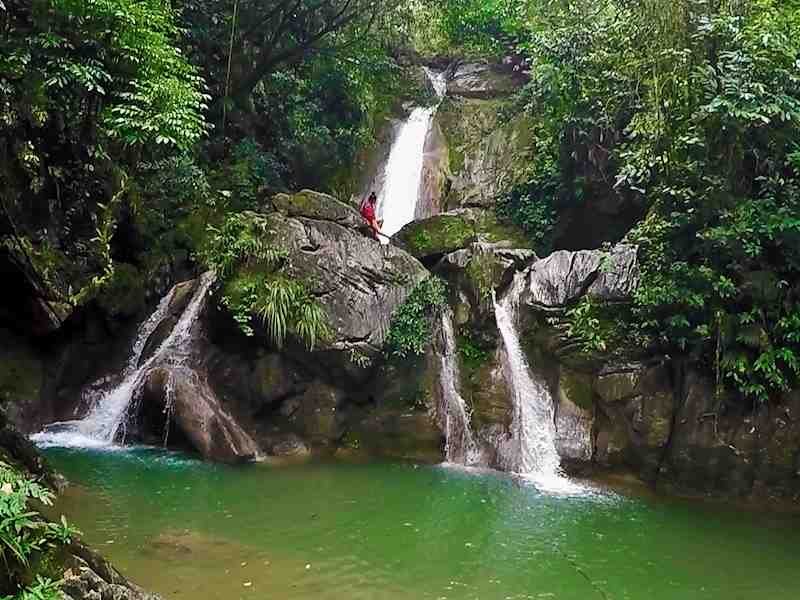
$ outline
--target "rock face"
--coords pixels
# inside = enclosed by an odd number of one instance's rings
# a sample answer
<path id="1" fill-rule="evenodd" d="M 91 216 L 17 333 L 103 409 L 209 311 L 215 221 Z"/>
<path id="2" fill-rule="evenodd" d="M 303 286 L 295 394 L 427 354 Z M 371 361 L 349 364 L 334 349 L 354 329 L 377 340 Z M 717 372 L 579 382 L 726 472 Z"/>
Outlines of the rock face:
<path id="1" fill-rule="evenodd" d="M 392 245 L 384 246 L 358 231 L 361 219 L 354 210 L 328 196 L 303 193 L 300 197 L 303 209 L 286 209 L 285 214 L 291 212 L 298 216 L 287 218 L 282 215 L 274 215 L 269 221 L 277 243 L 292 255 L 292 273 L 307 283 L 310 293 L 323 304 L 335 335 L 320 348 L 319 356 L 325 363 L 354 375 L 359 370 L 352 368 L 351 354 L 355 353 L 370 358 L 375 357 L 383 346 L 393 312 L 398 308 L 418 283 L 428 276 L 424 267 L 407 253 Z M 336 209 L 321 207 L 330 204 Z"/>
<path id="2" fill-rule="evenodd" d="M 520 76 L 513 73 L 499 65 L 492 64 L 487 61 L 477 61 L 458 64 L 454 67 L 448 83 L 447 94 L 469 98 L 487 99 L 511 94 L 521 86 Z"/>
<path id="3" fill-rule="evenodd" d="M 166 441 L 174 428 L 190 446 L 206 458 L 223 462 L 239 462 L 256 458 L 259 453 L 258 446 L 236 421 L 209 384 L 207 361 L 208 343 L 203 313 L 207 304 L 207 294 L 213 276 L 206 274 L 199 280 L 177 285 L 172 293 L 169 308 L 164 318 L 147 341 L 140 363 L 147 361 L 147 371 L 141 387 L 135 391 L 134 401 L 143 415 L 143 434 L 148 435 L 158 431 L 162 440 Z"/>
<path id="4" fill-rule="evenodd" d="M 476 242 L 482 242 L 494 244 L 503 244 L 509 247 L 525 247 L 525 239 L 521 232 L 514 227 L 499 223 L 493 212 L 476 209 L 460 209 L 439 214 L 427 219 L 411 222 L 402 229 L 393 237 L 392 242 L 405 250 L 414 257 L 426 262 L 435 261 L 447 254 L 467 247 Z"/>
<path id="5" fill-rule="evenodd" d="M 639 271 L 636 247 L 627 245 L 617 245 L 608 254 L 598 250 L 573 252 L 558 251 L 532 265 L 525 275 L 526 281 L 526 291 L 523 297 L 527 305 L 545 308 L 555 308 L 564 307 L 586 296 L 605 302 L 624 301 L 630 298 L 638 283 Z"/>

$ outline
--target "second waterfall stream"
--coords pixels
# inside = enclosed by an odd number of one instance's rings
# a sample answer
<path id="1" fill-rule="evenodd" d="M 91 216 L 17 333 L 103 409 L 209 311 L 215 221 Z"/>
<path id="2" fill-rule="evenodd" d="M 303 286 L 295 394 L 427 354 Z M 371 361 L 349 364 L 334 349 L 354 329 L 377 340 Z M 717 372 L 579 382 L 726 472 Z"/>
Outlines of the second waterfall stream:
<path id="1" fill-rule="evenodd" d="M 497 325 L 503 342 L 503 366 L 505 378 L 509 388 L 513 413 L 510 437 L 499 444 L 498 455 L 504 470 L 522 475 L 532 480 L 538 488 L 547 491 L 569 493 L 576 490 L 577 486 L 564 476 L 560 466 L 560 458 L 556 448 L 555 405 L 553 397 L 546 383 L 534 375 L 528 363 L 521 345 L 517 322 L 519 302 L 525 283 L 522 274 L 517 274 L 511 287 L 501 299 L 493 298 Z"/>

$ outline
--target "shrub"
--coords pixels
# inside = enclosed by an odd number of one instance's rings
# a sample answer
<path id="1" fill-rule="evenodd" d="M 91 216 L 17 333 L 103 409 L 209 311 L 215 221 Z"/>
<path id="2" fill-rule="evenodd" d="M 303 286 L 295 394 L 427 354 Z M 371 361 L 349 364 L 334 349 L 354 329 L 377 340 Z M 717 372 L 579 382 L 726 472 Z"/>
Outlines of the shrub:
<path id="1" fill-rule="evenodd" d="M 431 317 L 446 304 L 446 284 L 437 277 L 431 277 L 418 284 L 406 300 L 397 310 L 392 317 L 389 331 L 386 342 L 387 353 L 393 357 L 404 358 L 410 355 L 422 355 L 431 337 Z"/>

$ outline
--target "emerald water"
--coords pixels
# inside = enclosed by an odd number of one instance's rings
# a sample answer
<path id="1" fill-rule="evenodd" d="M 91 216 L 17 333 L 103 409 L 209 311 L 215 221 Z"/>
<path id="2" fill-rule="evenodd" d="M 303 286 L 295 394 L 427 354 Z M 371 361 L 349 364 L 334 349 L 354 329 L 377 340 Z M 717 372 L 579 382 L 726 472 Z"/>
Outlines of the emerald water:
<path id="1" fill-rule="evenodd" d="M 593 487 L 575 496 L 543 495 L 526 482 L 497 473 L 477 473 L 447 468 L 385 463 L 356 464 L 336 462 L 277 467 L 264 465 L 235 468 L 202 463 L 181 455 L 141 449 L 112 452 L 51 449 L 46 454 L 74 484 L 58 508 L 83 530 L 85 540 L 99 549 L 134 581 L 171 599 L 198 600 L 246 598 L 359 600 L 374 599 L 411 599 L 700 600 L 769 598 L 775 600 L 798 598 L 797 574 L 800 567 L 800 518 L 738 511 L 716 505 L 623 495 Z"/>

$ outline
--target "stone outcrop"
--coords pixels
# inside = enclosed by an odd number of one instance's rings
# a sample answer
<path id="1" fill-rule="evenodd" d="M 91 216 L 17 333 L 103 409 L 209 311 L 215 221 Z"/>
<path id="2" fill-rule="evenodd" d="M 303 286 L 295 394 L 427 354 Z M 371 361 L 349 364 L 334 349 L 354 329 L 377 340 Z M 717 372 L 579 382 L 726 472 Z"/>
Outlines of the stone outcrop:
<path id="1" fill-rule="evenodd" d="M 282 214 L 270 217 L 270 226 L 274 233 L 275 242 L 291 254 L 291 274 L 305 281 L 312 296 L 318 299 L 326 310 L 333 332 L 332 339 L 325 341 L 315 356 L 328 366 L 355 376 L 359 371 L 350 359 L 353 353 L 370 358 L 376 357 L 383 346 L 393 312 L 398 308 L 418 283 L 429 275 L 423 266 L 407 253 L 392 245 L 382 245 L 359 231 L 360 219 L 354 210 L 325 195 L 303 193 L 299 199 L 303 206 L 302 216 L 298 209 L 285 209 L 285 214 L 292 212 L 298 216 L 287 218 Z M 328 204 L 336 209 L 320 207 Z"/>
<path id="2" fill-rule="evenodd" d="M 570 252 L 566 251 L 558 251 L 532 265 L 525 274 L 525 292 L 522 300 L 529 306 L 547 309 L 565 307 L 584 297 L 588 297 L 605 302 L 618 302 L 629 300 L 638 285 L 639 269 L 636 247 L 628 245 L 621 244 L 614 247 L 607 253 L 599 250 Z"/>
<path id="3" fill-rule="evenodd" d="M 64 568 L 62 588 L 62 593 L 65 598 L 71 600 L 161 600 L 160 596 L 148 592 L 129 581 L 116 570 L 112 565 L 101 556 L 82 544 L 74 542 L 67 550 L 63 564 Z"/>
<path id="4" fill-rule="evenodd" d="M 393 237 L 392 242 L 416 258 L 428 263 L 438 260 L 447 254 L 467 247 L 476 242 L 504 245 L 508 248 L 524 248 L 526 243 L 524 235 L 515 227 L 498 222 L 494 212 L 477 209 L 460 209 L 439 214 L 427 219 L 412 222 L 405 226 Z"/>
<path id="5" fill-rule="evenodd" d="M 519 75 L 500 65 L 493 64 L 486 61 L 463 62 L 454 66 L 448 82 L 447 93 L 451 95 L 469 98 L 486 99 L 509 95 L 518 89 L 523 81 Z"/>

